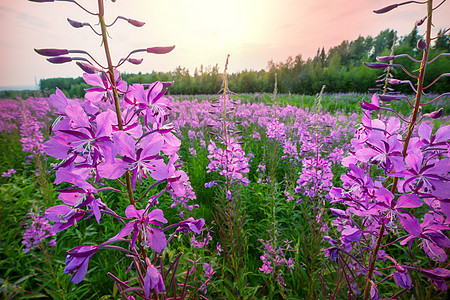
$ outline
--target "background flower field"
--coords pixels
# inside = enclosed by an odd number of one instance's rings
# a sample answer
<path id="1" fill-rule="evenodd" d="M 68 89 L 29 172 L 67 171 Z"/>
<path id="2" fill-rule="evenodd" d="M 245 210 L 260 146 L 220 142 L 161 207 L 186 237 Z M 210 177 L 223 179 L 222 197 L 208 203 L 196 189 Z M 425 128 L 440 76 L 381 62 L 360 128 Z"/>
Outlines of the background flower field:
<path id="1" fill-rule="evenodd" d="M 256 94 L 232 95 L 236 103 L 233 119 L 238 122 L 243 149 L 249 159 L 248 185 L 241 188 L 239 194 L 246 217 L 243 229 L 246 233 L 247 247 L 243 262 L 248 273 L 246 280 L 248 296 L 300 298 L 313 294 L 319 295 L 325 283 L 333 285 L 335 272 L 324 257 L 324 249 L 328 247 L 323 237 L 334 231 L 328 193 L 331 187 L 342 184 L 340 177 L 347 169 L 340 163 L 349 153 L 351 143 L 362 117 L 358 103 L 369 97 L 363 94 L 324 94 L 319 104 L 319 96 Z M 57 193 L 52 183 L 55 177 L 49 171 L 55 159 L 42 154 L 42 142 L 48 138 L 50 125 L 55 111 L 45 97 L 27 99 L 1 100 L 1 199 L 1 245 L 2 294 L 7 297 L 52 297 L 64 299 L 112 299 L 118 296 L 114 283 L 103 274 L 110 272 L 123 276 L 129 262 L 112 251 L 98 253 L 92 260 L 85 280 L 77 285 L 70 283 L 70 278 L 63 272 L 65 251 L 85 242 L 98 243 L 113 236 L 120 229 L 117 224 L 106 218 L 100 225 L 81 223 L 57 235 L 56 245 L 48 246 L 53 237 L 47 237 L 36 245 L 43 251 L 32 250 L 28 253 L 23 253 L 27 246 L 22 243 L 25 229 L 32 221 L 31 216 L 41 214 L 45 208 L 57 204 Z M 170 116 L 175 135 L 181 140 L 180 156 L 184 169 L 189 176 L 195 196 L 189 199 L 185 208 L 174 207 L 171 197 L 161 197 L 160 204 L 169 223 L 179 221 L 181 211 L 197 218 L 204 218 L 210 229 L 198 241 L 179 235 L 163 253 L 169 258 L 179 252 L 184 252 L 179 268 L 187 270 L 194 258 L 200 259 L 198 266 L 212 261 L 221 254 L 217 226 L 212 215 L 217 189 L 205 187 L 205 183 L 222 180 L 217 173 L 207 171 L 210 162 L 208 148 L 212 137 L 209 133 L 217 119 L 210 112 L 214 95 L 187 96 L 169 96 L 172 109 Z M 191 279 L 189 283 L 195 297 L 219 298 L 221 282 L 213 275 L 207 288 L 200 289 L 202 281 Z M 104 200 L 114 207 L 127 199 L 106 194 Z M 309 162 L 320 155 L 320 163 L 309 169 Z M 280 285 L 272 274 L 283 274 L 284 284 Z M 436 128 L 441 124 L 449 123 L 447 117 L 431 124 Z M 271 269 L 270 259 L 278 261 L 276 270 Z M 417 276 L 416 281 L 427 280 L 422 276 Z M 399 256 L 408 256 L 408 252 L 402 251 Z M 416 258 L 426 260 L 422 253 Z M 320 182 L 312 182 L 318 175 Z M 395 289 L 395 285 L 384 289 Z"/>

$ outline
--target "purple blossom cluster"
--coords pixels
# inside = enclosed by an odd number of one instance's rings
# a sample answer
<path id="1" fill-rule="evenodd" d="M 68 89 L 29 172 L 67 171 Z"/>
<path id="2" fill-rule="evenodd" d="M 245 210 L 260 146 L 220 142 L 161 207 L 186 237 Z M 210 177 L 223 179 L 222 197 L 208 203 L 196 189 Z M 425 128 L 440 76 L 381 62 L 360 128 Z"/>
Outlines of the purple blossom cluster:
<path id="1" fill-rule="evenodd" d="M 364 251 L 372 251 L 380 247 L 379 240 L 387 234 L 395 235 L 400 245 L 408 245 L 410 250 L 415 242 L 433 262 L 447 262 L 446 248 L 450 248 L 450 240 L 445 233 L 450 227 L 450 212 L 448 202 L 450 198 L 450 126 L 442 126 L 433 135 L 431 126 L 424 122 L 412 136 L 403 157 L 403 148 L 406 127 L 399 118 L 372 119 L 370 113 L 366 111 L 361 125 L 352 142 L 351 154 L 343 159 L 342 163 L 350 169 L 341 176 L 342 188 L 333 187 L 330 192 L 331 202 L 345 209 L 332 208 L 331 211 L 337 218 L 332 222 L 340 234 L 339 242 L 330 238 L 326 239 L 332 246 L 324 251 L 334 261 L 345 253 L 355 258 L 350 263 L 350 267 L 356 276 L 365 275 L 369 268 L 364 262 Z M 400 288 L 411 288 L 411 281 L 407 270 L 417 270 L 431 279 L 438 289 L 448 289 L 442 276 L 427 276 L 428 272 L 413 266 L 407 262 L 398 262 L 389 256 L 387 248 L 377 250 L 377 260 L 394 262 L 396 270 L 391 274 Z M 371 176 L 377 169 L 380 176 Z M 372 290 L 376 289 L 377 283 L 372 283 Z"/>
<path id="2" fill-rule="evenodd" d="M 32 249 L 41 243 L 41 241 L 48 237 L 52 237 L 56 234 L 51 230 L 51 226 L 46 218 L 42 215 L 38 215 L 32 212 L 27 215 L 30 217 L 30 221 L 24 223 L 25 227 L 25 231 L 23 235 L 23 240 L 22 242 L 25 246 L 24 253 L 28 253 Z M 49 241 L 49 246 L 55 246 L 56 244 L 55 238 Z"/>
<path id="3" fill-rule="evenodd" d="M 145 209 L 137 210 L 135 205 L 130 205 L 124 210 L 127 222 L 122 230 L 109 240 L 95 248 L 88 246 L 81 246 L 69 252 L 68 265 L 64 271 L 71 273 L 76 270 L 71 282 L 80 282 L 85 276 L 89 259 L 99 249 L 107 248 L 109 244 L 122 240 L 131 234 L 130 246 L 134 250 L 138 247 L 149 248 L 160 254 L 167 244 L 163 224 L 167 222 L 161 209 L 152 209 L 158 202 L 158 198 L 167 190 L 177 202 L 186 205 L 188 200 L 195 198 L 186 173 L 182 170 L 177 162 L 180 142 L 171 132 L 172 128 L 164 123 L 169 105 L 168 99 L 164 97 L 165 90 L 162 82 L 155 82 L 146 89 L 139 83 L 128 87 L 126 83 L 120 80 L 120 76 L 116 72 L 117 84 L 128 91 L 121 102 L 123 109 L 121 113 L 124 125 L 123 130 L 118 130 L 116 113 L 109 108 L 103 109 L 101 104 L 108 93 L 109 85 L 100 80 L 105 77 L 97 74 L 85 74 L 84 78 L 90 83 L 103 84 L 103 88 L 87 89 L 86 100 L 82 101 L 69 99 L 59 90 L 48 100 L 56 109 L 58 118 L 51 128 L 53 134 L 48 141 L 44 143 L 44 152 L 62 161 L 55 165 L 56 175 L 55 184 L 70 183 L 73 187 L 62 190 L 59 197 L 64 204 L 55 206 L 46 210 L 45 217 L 55 223 L 51 228 L 52 234 L 66 229 L 83 219 L 87 219 L 93 216 L 99 224 L 103 213 L 119 217 L 101 199 L 98 193 L 111 188 L 105 187 L 95 188 L 105 179 L 118 179 L 128 172 L 131 176 L 131 185 L 134 191 L 137 182 L 152 179 L 155 183 L 146 193 L 154 186 L 164 183 L 165 188 L 149 198 Z M 196 221 L 191 218 L 179 223 L 179 229 L 186 228 L 185 232 L 193 231 L 198 233 L 205 222 L 201 222 L 195 230 L 188 226 Z M 148 266 L 148 274 L 152 274 L 157 270 Z M 82 262 L 70 257 L 85 258 Z M 164 291 L 158 284 L 157 291 Z M 139 245 L 136 244 L 139 235 Z"/>
<path id="4" fill-rule="evenodd" d="M 324 192 L 328 192 L 332 185 L 333 174 L 331 171 L 331 167 L 332 163 L 328 160 L 323 159 L 319 153 L 318 157 L 304 158 L 302 161 L 302 169 L 294 192 L 305 195 L 309 197 L 314 197 Z"/>
<path id="5" fill-rule="evenodd" d="M 15 169 L 8 169 L 8 170 L 2 173 L 1 177 L 11 177 L 12 175 L 13 174 L 17 172 Z"/>
<path id="6" fill-rule="evenodd" d="M 280 235 L 275 227 L 274 229 L 268 231 L 271 235 L 271 239 L 267 240 L 258 239 L 263 245 L 263 254 L 260 258 L 262 262 L 262 266 L 258 269 L 265 274 L 270 274 L 272 278 L 276 278 L 280 286 L 284 289 L 285 287 L 283 272 L 284 267 L 292 273 L 294 266 L 294 258 L 290 257 L 287 257 L 288 252 L 297 251 L 292 248 L 290 241 L 286 240 L 280 245 L 278 238 Z"/>
<path id="7" fill-rule="evenodd" d="M 20 141 L 22 144 L 22 151 L 31 153 L 37 155 L 43 155 L 43 147 L 44 137 L 42 131 L 41 131 L 45 126 L 43 122 L 39 122 L 36 117 L 30 114 L 26 111 L 22 113 L 22 121 L 20 125 L 20 133 L 21 137 Z"/>
<path id="8" fill-rule="evenodd" d="M 53 49 L 34 49 L 38 54 L 49 57 L 47 61 L 58 64 L 75 61 L 84 72 L 83 77 L 86 83 L 93 87 L 86 89 L 84 100 L 68 99 L 59 88 L 49 97 L 49 102 L 55 109 L 56 119 L 50 127 L 50 138 L 43 144 L 42 151 L 58 161 L 53 166 L 55 173 L 55 184 L 65 183 L 68 188 L 60 190 L 59 199 L 64 203 L 48 208 L 45 212 L 45 219 L 53 223 L 45 228 L 53 235 L 93 217 L 99 225 L 104 214 L 110 215 L 123 225 L 121 230 L 106 241 L 98 245 L 81 245 L 67 251 L 65 273 L 72 274 L 71 283 L 79 283 L 85 278 L 90 260 L 99 250 L 108 249 L 122 251 L 136 269 L 135 278 L 125 281 L 112 274 L 108 274 L 115 282 L 120 293 L 124 298 L 132 299 L 136 296 L 147 299 L 153 294 L 160 294 L 166 291 L 165 281 L 170 272 L 164 272 L 162 253 L 178 232 L 200 234 L 205 223 L 203 219 L 196 220 L 181 213 L 182 221 L 165 226 L 168 222 L 162 210 L 155 207 L 164 193 L 169 193 L 174 201 L 172 207 L 180 205 L 191 210 L 196 206 L 187 204 L 195 196 L 187 175 L 181 168 L 181 162 L 177 153 L 182 142 L 173 134 L 173 127 L 167 121 L 170 110 L 170 100 L 164 95 L 173 82 L 156 82 L 146 85 L 138 84 L 128 85 L 121 77 L 117 67 L 126 62 L 138 64 L 143 60 L 129 57 L 140 52 L 163 54 L 173 51 L 174 47 L 152 47 L 134 50 L 115 65 L 112 64 L 106 29 L 120 19 L 126 20 L 130 25 L 142 27 L 145 23 L 120 16 L 110 25 L 105 25 L 104 12 L 104 1 L 98 0 L 98 12 L 91 12 L 76 1 L 71 1 L 87 13 L 98 17 L 101 35 L 89 24 L 68 19 L 70 25 L 76 28 L 88 26 L 101 36 L 108 66 L 103 66 L 87 52 L 83 50 Z M 120 192 L 128 196 L 129 205 L 123 208 L 124 217 L 109 208 L 109 201 L 102 199 L 102 192 L 107 190 Z M 176 290 L 175 275 L 181 253 L 168 267 L 172 272 L 170 283 Z M 31 136 L 38 140 L 32 118 L 28 118 L 27 138 Z M 109 186 L 115 180 L 127 190 L 121 191 Z M 93 61 L 80 57 L 72 57 L 74 53 L 87 56 Z M 143 192 L 136 186 L 149 183 Z M 25 141 L 28 147 L 36 148 L 29 139 Z M 130 282 L 136 280 L 138 286 L 130 287 Z M 174 232 L 167 238 L 167 231 L 173 228 Z M 115 244 L 127 243 L 127 249 Z M 135 193 L 142 193 L 139 199 L 135 197 Z M 32 1 L 37 2 L 55 2 L 51 1 Z"/>

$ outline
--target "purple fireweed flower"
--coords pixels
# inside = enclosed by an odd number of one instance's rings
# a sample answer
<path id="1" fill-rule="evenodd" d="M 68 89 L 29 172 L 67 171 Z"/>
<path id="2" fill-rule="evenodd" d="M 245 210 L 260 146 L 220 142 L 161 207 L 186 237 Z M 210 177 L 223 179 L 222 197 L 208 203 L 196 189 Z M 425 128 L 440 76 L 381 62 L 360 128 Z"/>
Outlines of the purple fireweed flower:
<path id="1" fill-rule="evenodd" d="M 172 132 L 173 128 L 170 124 L 162 125 L 161 121 L 163 120 L 159 118 L 158 117 L 153 124 L 153 130 L 157 132 L 160 135 L 164 142 L 164 145 L 162 149 L 162 152 L 168 155 L 172 155 L 176 153 L 180 149 L 181 143 L 181 142 Z"/>
<path id="2" fill-rule="evenodd" d="M 418 130 L 418 134 L 421 142 L 428 146 L 445 146 L 446 144 L 450 139 L 450 125 L 443 126 L 438 129 L 434 135 L 432 135 L 432 129 L 427 123 L 423 123 L 419 126 Z"/>
<path id="3" fill-rule="evenodd" d="M 446 253 L 442 248 L 450 248 L 450 239 L 440 231 L 445 230 L 450 230 L 450 227 L 444 224 L 443 217 L 437 214 L 432 214 L 428 213 L 424 215 L 424 220 L 422 224 L 420 224 L 420 230 L 419 234 L 412 234 L 408 235 L 405 239 L 400 242 L 400 245 L 404 245 L 408 243 L 410 248 L 413 241 L 417 238 L 421 240 L 421 244 L 424 251 L 432 260 L 444 262 L 448 259 Z"/>
<path id="4" fill-rule="evenodd" d="M 159 253 L 166 247 L 166 238 L 164 232 L 159 228 L 163 227 L 161 223 L 167 223 L 167 220 L 164 218 L 162 209 L 155 209 L 149 212 L 147 209 L 136 210 L 135 205 L 129 205 L 126 209 L 125 213 L 128 218 L 132 218 L 133 220 L 126 224 L 126 226 L 115 236 L 107 241 L 109 243 L 116 241 L 134 232 L 130 243 L 133 248 L 138 238 L 139 233 L 142 233 L 143 239 L 142 246 L 150 248 Z"/>
<path id="5" fill-rule="evenodd" d="M 422 206 L 422 202 L 418 196 L 413 194 L 406 194 L 399 197 L 397 201 L 394 201 L 394 195 L 390 191 L 382 187 L 376 190 L 375 195 L 376 203 L 365 213 L 372 215 L 379 215 L 383 212 L 385 212 L 385 218 L 389 220 L 388 227 L 396 228 L 394 219 L 397 218 L 404 229 L 409 233 L 415 236 L 420 235 L 421 230 L 420 225 L 417 219 L 407 211 L 404 208 L 416 208 Z"/>
<path id="6" fill-rule="evenodd" d="M 16 170 L 12 169 L 8 169 L 8 171 L 3 172 L 1 176 L 2 177 L 11 177 L 12 175 L 13 174 L 17 172 Z"/>
<path id="7" fill-rule="evenodd" d="M 447 283 L 446 282 L 444 278 L 449 277 L 450 277 L 450 270 L 442 268 L 438 268 L 434 269 L 420 269 L 420 272 L 431 280 L 434 284 L 437 289 L 444 290 L 444 291 L 448 289 Z"/>
<path id="8" fill-rule="evenodd" d="M 88 206 L 92 214 L 85 218 L 87 219 L 94 215 L 98 223 L 100 222 L 101 214 L 100 209 L 105 209 L 106 205 L 100 199 L 96 199 L 94 195 L 96 192 L 96 190 L 86 190 L 78 188 L 74 188 L 70 189 L 66 189 L 61 191 L 59 198 L 61 200 L 66 204 L 74 207 L 75 208 L 80 208 Z"/>
<path id="9" fill-rule="evenodd" d="M 197 234 L 201 234 L 201 230 L 205 224 L 205 220 L 202 218 L 195 220 L 195 219 L 191 217 L 179 223 L 179 228 L 178 226 L 177 231 L 181 231 L 185 233 L 191 231 Z"/>
<path id="10" fill-rule="evenodd" d="M 146 298 L 150 297 L 152 291 L 153 291 L 159 294 L 165 291 L 164 281 L 161 274 L 155 266 L 151 264 L 148 265 L 146 273 L 144 280 L 144 294 Z"/>
<path id="11" fill-rule="evenodd" d="M 362 231 L 357 228 L 351 227 L 346 225 L 342 231 L 341 240 L 344 243 L 355 242 L 359 241 L 362 237 Z"/>
<path id="12" fill-rule="evenodd" d="M 93 102 L 105 101 L 114 99 L 112 88 L 110 81 L 109 73 L 102 72 L 101 75 L 96 73 L 90 74 L 84 72 L 83 77 L 86 83 L 92 86 L 96 86 L 94 88 L 90 88 L 86 90 L 85 98 Z M 127 89 L 127 83 L 121 80 L 120 73 L 116 70 L 114 70 L 114 76 L 116 83 L 117 91 L 120 95 L 126 93 Z"/>
<path id="13" fill-rule="evenodd" d="M 406 157 L 405 162 L 408 167 L 406 170 L 390 174 L 390 176 L 397 177 L 404 177 L 403 185 L 399 185 L 399 189 L 408 191 L 412 189 L 415 193 L 419 192 L 432 195 L 439 198 L 446 199 L 450 198 L 450 179 L 449 175 L 450 169 L 450 159 L 446 158 L 436 162 L 426 161 L 422 152 L 418 151 L 410 151 Z"/>
<path id="14" fill-rule="evenodd" d="M 25 224 L 25 231 L 23 235 L 23 240 L 22 242 L 25 246 L 24 253 L 28 253 L 32 248 L 36 246 L 44 239 L 51 236 L 55 236 L 55 233 L 51 231 L 51 226 L 48 222 L 48 220 L 43 217 L 30 212 L 29 215 L 32 221 Z M 51 246 L 57 245 L 54 239 L 49 242 L 50 247 Z"/>
<path id="15" fill-rule="evenodd" d="M 71 273 L 72 275 L 71 282 L 75 284 L 81 282 L 84 278 L 87 272 L 88 266 L 89 261 L 93 254 L 95 254 L 99 248 L 96 244 L 95 246 L 79 246 L 67 251 L 66 263 L 66 267 L 64 269 L 64 273 Z"/>
<path id="16" fill-rule="evenodd" d="M 338 256 L 338 254 L 340 250 L 338 247 L 332 246 L 334 247 L 331 247 L 324 249 L 324 257 L 329 257 L 332 261 L 336 261 Z"/>
<path id="17" fill-rule="evenodd" d="M 100 113 L 93 119 L 89 118 L 84 109 L 77 102 L 76 104 L 68 105 L 65 110 L 67 116 L 66 120 L 70 120 L 70 127 L 63 129 L 60 127 L 55 129 L 57 133 L 44 143 L 44 149 L 45 153 L 56 158 L 65 159 L 73 163 L 82 163 L 86 168 L 89 164 L 93 167 L 103 160 L 110 161 L 118 153 L 111 140 L 113 118 L 115 114 L 110 110 Z"/>
<path id="18" fill-rule="evenodd" d="M 379 102 L 377 94 L 373 94 L 371 99 L 371 103 L 369 103 L 363 100 L 363 102 L 361 103 L 359 103 L 361 107 L 362 108 L 371 111 L 378 110 L 380 109 Z"/>
<path id="19" fill-rule="evenodd" d="M 392 135 L 387 137 L 381 132 L 377 130 L 372 131 L 367 140 L 366 143 L 368 147 L 357 150 L 355 154 L 356 158 L 362 162 L 366 163 L 370 161 L 380 163 L 385 172 L 389 173 L 393 170 L 398 171 L 396 172 L 403 171 L 405 168 L 402 152 L 403 148 L 401 143 L 396 135 Z"/>
<path id="20" fill-rule="evenodd" d="M 161 82 L 158 81 L 151 84 L 147 90 L 144 90 L 144 86 L 140 84 L 133 84 L 130 88 L 130 92 L 125 96 L 129 99 L 128 101 L 135 104 L 139 109 L 145 110 L 145 120 L 146 124 L 157 121 L 162 124 L 162 120 L 166 117 L 167 113 L 166 111 L 170 109 L 169 103 L 169 99 L 164 96 L 167 91 L 164 86 Z"/>
<path id="21" fill-rule="evenodd" d="M 65 205 L 57 205 L 46 210 L 44 215 L 46 219 L 50 221 L 55 222 L 51 229 L 52 232 L 57 233 L 73 225 L 77 222 L 82 219 L 85 213 L 84 211 L 78 209 L 74 209 L 73 207 Z"/>
<path id="22" fill-rule="evenodd" d="M 402 288 L 406 288 L 411 289 L 412 286 L 410 277 L 407 270 L 405 270 L 405 272 L 394 271 L 393 273 L 393 277 L 395 282 L 398 286 Z"/>
<path id="23" fill-rule="evenodd" d="M 372 282 L 370 290 L 371 300 L 380 300 L 379 295 L 379 294 L 376 284 L 375 284 Z"/>

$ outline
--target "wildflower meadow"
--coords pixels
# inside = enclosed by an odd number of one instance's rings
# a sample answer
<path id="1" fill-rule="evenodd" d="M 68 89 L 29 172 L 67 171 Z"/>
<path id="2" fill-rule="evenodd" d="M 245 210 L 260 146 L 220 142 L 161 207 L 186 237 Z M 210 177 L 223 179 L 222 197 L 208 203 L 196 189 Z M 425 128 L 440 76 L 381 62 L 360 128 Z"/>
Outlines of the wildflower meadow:
<path id="1" fill-rule="evenodd" d="M 87 87 L 83 98 L 69 98 L 58 88 L 48 96 L 0 100 L 0 225 L 0 293 L 2 298 L 89 299 L 449 299 L 450 147 L 449 92 L 436 94 L 431 91 L 435 83 L 448 87 L 448 72 L 425 80 L 427 66 L 449 60 L 449 52 L 429 56 L 430 47 L 437 38 L 433 28 L 433 12 L 446 1 L 409 1 L 375 10 L 375 14 L 384 14 L 409 4 L 423 11 L 424 18 L 415 24 L 424 32 L 416 45 L 415 55 L 392 53 L 364 63 L 368 71 L 377 73 L 378 78 L 367 93 L 327 93 L 324 85 L 315 95 L 279 94 L 276 72 L 271 93 L 235 94 L 230 88 L 228 66 L 233 57 L 224 55 L 221 89 L 212 95 L 174 95 L 169 92 L 178 82 L 127 83 L 121 76 L 121 65 L 130 63 L 138 66 L 147 55 L 170 55 L 176 46 L 151 46 L 132 50 L 117 62 L 112 61 L 109 43 L 115 23 L 128 23 L 131 34 L 146 24 L 128 17 L 108 15 L 103 0 L 99 0 L 96 11 L 90 11 L 74 0 L 30 0 L 30 5 L 57 5 L 62 2 L 96 17 L 98 25 L 67 19 L 70 26 L 92 31 L 101 44 L 105 57 L 95 57 L 86 49 L 42 48 L 34 51 L 53 64 L 77 63 Z M 406 59 L 415 69 L 409 69 L 399 62 Z M 395 91 L 398 86 L 410 88 L 408 93 Z M 410 79 L 396 79 L 397 72 Z M 124 0 L 114 5 L 127 5 Z"/>

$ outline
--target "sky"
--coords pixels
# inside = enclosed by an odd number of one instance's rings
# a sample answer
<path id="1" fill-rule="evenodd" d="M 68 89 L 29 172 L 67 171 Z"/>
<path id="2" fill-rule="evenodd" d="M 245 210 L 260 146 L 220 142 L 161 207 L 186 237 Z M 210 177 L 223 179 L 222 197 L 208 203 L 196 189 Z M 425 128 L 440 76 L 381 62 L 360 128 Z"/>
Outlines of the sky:
<path id="1" fill-rule="evenodd" d="M 319 47 L 327 50 L 345 40 L 353 40 L 360 36 L 376 36 L 379 32 L 388 28 L 396 30 L 400 36 L 408 34 L 413 29 L 415 22 L 426 15 L 426 6 L 414 4 L 402 6 L 382 15 L 375 15 L 372 11 L 397 2 L 384 0 L 183 0 L 152 1 L 148 0 L 118 0 L 114 3 L 109 0 L 105 1 L 105 19 L 108 24 L 119 15 L 145 22 L 145 26 L 138 28 L 120 20 L 109 30 L 111 50 L 114 62 L 126 56 L 131 50 L 156 46 L 177 46 L 171 53 L 164 55 L 141 53 L 134 58 L 144 58 L 142 65 L 124 64 L 119 71 L 130 73 L 160 71 L 171 71 L 180 66 L 188 68 L 192 75 L 196 67 L 218 65 L 221 73 L 228 53 L 230 54 L 229 71 L 234 72 L 265 69 L 269 60 L 277 62 L 284 61 L 290 56 L 301 54 L 304 60 L 315 55 Z M 34 52 L 34 48 L 82 49 L 87 51 L 101 62 L 105 60 L 100 38 L 87 27 L 75 29 L 68 24 L 67 18 L 96 25 L 99 19 L 87 14 L 71 2 L 37 3 L 24 0 L 0 0 L 0 86 L 34 86 L 43 78 L 82 76 L 82 72 L 75 63 L 56 65 L 48 63 L 45 58 Z M 433 16 L 433 23 L 437 29 L 450 27 L 450 1 L 446 1 Z M 96 11 L 97 0 L 77 0 L 89 10 Z M 420 34 L 424 33 L 424 25 L 418 29 Z"/>

